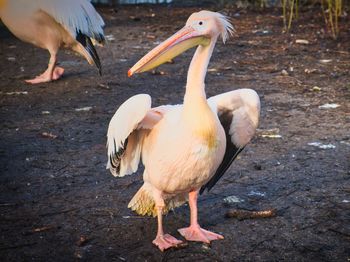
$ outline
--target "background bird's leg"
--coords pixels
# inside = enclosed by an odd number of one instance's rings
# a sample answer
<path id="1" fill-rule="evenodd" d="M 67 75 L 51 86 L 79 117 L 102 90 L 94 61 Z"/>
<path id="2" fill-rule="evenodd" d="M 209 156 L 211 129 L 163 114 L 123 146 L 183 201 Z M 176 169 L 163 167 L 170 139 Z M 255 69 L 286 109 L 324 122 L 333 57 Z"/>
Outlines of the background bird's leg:
<path id="1" fill-rule="evenodd" d="M 63 74 L 64 72 L 64 68 L 60 67 L 56 65 L 54 68 L 52 75 L 52 80 L 56 80 L 60 78 Z"/>
<path id="2" fill-rule="evenodd" d="M 45 72 L 31 80 L 26 80 L 27 83 L 35 84 L 40 83 L 49 82 L 53 80 L 56 80 L 60 78 L 64 71 L 64 69 L 60 67 L 56 66 L 57 59 L 57 55 L 56 52 L 50 51 L 50 58 L 49 62 L 48 67 Z"/>
<path id="3" fill-rule="evenodd" d="M 189 192 L 189 196 L 190 216 L 190 227 L 184 228 L 178 230 L 183 237 L 190 241 L 198 241 L 208 243 L 213 240 L 223 239 L 223 236 L 220 235 L 206 230 L 201 228 L 199 224 L 198 223 L 198 213 L 197 206 L 198 190 L 197 190 Z"/>
<path id="4" fill-rule="evenodd" d="M 172 236 L 168 234 L 164 234 L 162 222 L 162 215 L 165 204 L 159 192 L 158 192 L 154 194 L 155 196 L 156 207 L 157 211 L 158 229 L 156 237 L 153 241 L 152 243 L 157 246 L 162 251 L 171 247 L 177 246 L 177 245 L 182 243 L 183 242 L 179 240 Z"/>

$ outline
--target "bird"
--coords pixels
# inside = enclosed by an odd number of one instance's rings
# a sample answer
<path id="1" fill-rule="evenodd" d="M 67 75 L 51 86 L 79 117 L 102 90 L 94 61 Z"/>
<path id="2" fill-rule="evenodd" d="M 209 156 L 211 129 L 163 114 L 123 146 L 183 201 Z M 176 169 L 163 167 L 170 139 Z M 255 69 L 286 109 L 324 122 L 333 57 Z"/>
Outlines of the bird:
<path id="1" fill-rule="evenodd" d="M 152 243 L 162 251 L 179 245 L 184 241 L 164 232 L 162 215 L 188 201 L 190 210 L 190 226 L 177 230 L 188 241 L 198 241 L 206 243 L 224 238 L 222 235 L 203 229 L 198 222 L 197 200 L 200 193 L 211 189 L 223 175 L 236 157 L 253 137 L 258 126 L 260 111 L 260 100 L 257 92 L 251 89 L 238 89 L 214 96 L 207 99 L 205 91 L 205 78 L 209 61 L 218 38 L 221 37 L 225 42 L 234 29 L 228 18 L 220 13 L 203 10 L 191 15 L 183 28 L 150 51 L 127 72 L 129 76 L 150 70 L 168 61 L 192 47 L 197 47 L 189 67 L 183 104 L 151 107 L 151 97 L 147 94 L 137 94 L 126 100 L 117 110 L 110 121 L 107 132 L 107 168 L 115 177 L 122 177 L 136 172 L 141 159 L 144 166 L 143 179 L 144 183 L 128 204 L 129 208 L 141 215 L 157 216 L 158 227 L 156 236 Z"/>
<path id="2" fill-rule="evenodd" d="M 101 63 L 93 43 L 102 45 L 105 41 L 103 29 L 105 24 L 102 18 L 93 7 L 89 0 L 21 0 L 0 0 L 0 19 L 14 35 L 23 41 L 33 44 L 35 46 L 48 50 L 50 57 L 46 71 L 32 79 L 26 80 L 27 83 L 34 84 L 43 83 L 53 81 L 58 79 L 64 74 L 64 68 L 57 66 L 57 54 L 60 48 L 66 48 L 74 51 L 81 55 L 87 60 L 90 65 L 95 64 L 101 76 Z"/>

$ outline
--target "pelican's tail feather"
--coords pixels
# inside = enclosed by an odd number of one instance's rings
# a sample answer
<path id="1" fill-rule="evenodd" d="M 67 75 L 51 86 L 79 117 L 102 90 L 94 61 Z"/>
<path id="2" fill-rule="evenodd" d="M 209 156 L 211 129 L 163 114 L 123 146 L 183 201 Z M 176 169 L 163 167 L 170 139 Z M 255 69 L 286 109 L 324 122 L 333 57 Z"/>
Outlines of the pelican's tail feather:
<path id="1" fill-rule="evenodd" d="M 148 188 L 144 185 L 143 185 L 131 200 L 128 205 L 128 207 L 140 215 L 146 215 L 155 217 L 157 216 L 157 212 L 155 202 L 153 198 L 152 194 Z M 165 200 L 165 206 L 163 210 L 163 215 L 167 214 L 169 211 L 184 204 L 188 199 L 187 198 L 187 194 L 180 194 Z"/>
<path id="2" fill-rule="evenodd" d="M 155 217 L 157 215 L 155 203 L 151 193 L 146 189 L 145 185 L 143 185 L 131 200 L 128 205 L 128 207 L 140 215 L 147 215 Z"/>
<path id="3" fill-rule="evenodd" d="M 169 211 L 181 206 L 187 202 L 188 200 L 188 195 L 187 193 L 185 194 L 180 194 L 167 200 L 166 201 L 166 214 Z"/>

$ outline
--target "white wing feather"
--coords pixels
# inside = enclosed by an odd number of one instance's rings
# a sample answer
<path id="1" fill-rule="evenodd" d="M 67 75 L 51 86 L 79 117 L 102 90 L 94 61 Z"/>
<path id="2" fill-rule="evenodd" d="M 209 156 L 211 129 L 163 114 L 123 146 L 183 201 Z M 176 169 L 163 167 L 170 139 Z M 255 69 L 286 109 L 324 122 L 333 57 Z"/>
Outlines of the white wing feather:
<path id="1" fill-rule="evenodd" d="M 203 193 L 207 188 L 208 192 L 224 174 L 234 160 L 243 149 L 247 143 L 251 140 L 255 133 L 258 124 L 260 112 L 260 100 L 256 92 L 250 89 L 240 89 L 209 98 L 208 103 L 214 113 L 217 114 L 226 135 L 226 145 L 225 154 L 221 163 L 212 178 L 204 185 L 200 188 L 200 193 Z"/>
<path id="2" fill-rule="evenodd" d="M 104 36 L 103 32 L 104 22 L 101 16 L 97 12 L 90 2 L 89 0 L 30 0 L 31 4 L 52 16 L 56 21 L 64 26 L 72 35 L 74 39 L 79 31 L 83 34 L 94 39 L 99 40 Z"/>
<path id="3" fill-rule="evenodd" d="M 137 129 L 140 123 L 145 117 L 148 112 L 151 108 L 151 97 L 146 94 L 139 94 L 130 98 L 120 106 L 110 121 L 107 134 L 107 148 L 108 160 L 106 168 L 111 170 L 111 173 L 115 176 L 123 176 L 135 172 L 137 169 L 140 158 L 141 148 L 141 144 L 139 140 L 140 136 L 138 132 L 131 134 L 135 129 Z M 120 168 L 119 172 L 113 167 L 113 163 L 111 161 L 117 154 L 120 159 Z M 125 140 L 128 139 L 128 145 L 124 148 Z M 120 152 L 128 157 L 119 156 Z"/>
<path id="4" fill-rule="evenodd" d="M 260 100 L 258 94 L 254 90 L 250 89 L 239 89 L 212 97 L 207 100 L 211 108 L 219 117 L 225 113 L 229 113 L 232 114 L 229 130 L 229 134 L 231 138 L 231 142 L 237 147 L 244 147 L 251 139 L 254 135 L 259 122 L 260 108 Z"/>

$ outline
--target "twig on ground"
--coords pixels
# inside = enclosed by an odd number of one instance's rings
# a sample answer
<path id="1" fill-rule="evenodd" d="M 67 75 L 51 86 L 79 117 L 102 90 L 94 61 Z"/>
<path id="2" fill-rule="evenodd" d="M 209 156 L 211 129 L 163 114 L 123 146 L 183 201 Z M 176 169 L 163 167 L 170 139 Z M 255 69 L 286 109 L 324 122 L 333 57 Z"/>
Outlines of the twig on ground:
<path id="1" fill-rule="evenodd" d="M 46 231 L 56 228 L 57 228 L 57 227 L 53 225 L 48 225 L 50 226 L 45 226 L 37 228 L 35 228 L 31 231 L 34 233 Z"/>
<path id="2" fill-rule="evenodd" d="M 35 233 L 38 233 L 50 230 L 55 229 L 58 227 L 53 225 L 47 225 L 49 226 L 45 226 L 31 229 L 31 230 L 24 232 L 23 231 L 23 235 L 31 235 Z"/>
<path id="3" fill-rule="evenodd" d="M 0 250 L 17 249 L 17 248 L 28 247 L 33 246 L 37 244 L 37 242 L 32 242 L 34 243 L 21 244 L 13 246 L 5 247 L 0 247 Z"/>
<path id="4" fill-rule="evenodd" d="M 334 232 L 342 235 L 348 237 L 350 237 L 350 234 L 346 232 L 341 231 L 337 229 L 332 228 L 328 228 L 328 231 Z"/>
<path id="5" fill-rule="evenodd" d="M 240 220 L 248 219 L 261 218 L 266 218 L 275 217 L 276 215 L 276 210 L 274 209 L 265 210 L 261 211 L 252 211 L 244 210 L 232 209 L 228 211 L 227 211 L 225 215 L 225 217 L 230 218 L 236 218 Z"/>
<path id="6" fill-rule="evenodd" d="M 42 217 L 45 216 L 52 216 L 60 214 L 62 214 L 74 211 L 79 210 L 79 208 L 71 208 L 73 209 L 69 209 L 55 212 L 47 213 L 40 214 L 38 215 Z"/>

